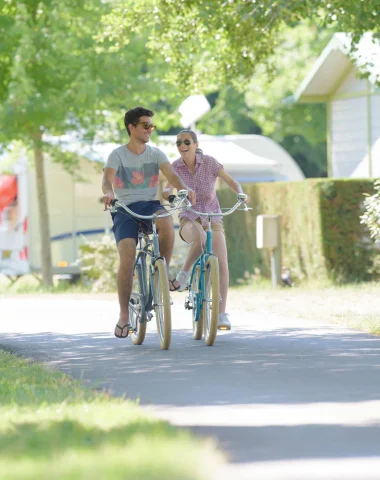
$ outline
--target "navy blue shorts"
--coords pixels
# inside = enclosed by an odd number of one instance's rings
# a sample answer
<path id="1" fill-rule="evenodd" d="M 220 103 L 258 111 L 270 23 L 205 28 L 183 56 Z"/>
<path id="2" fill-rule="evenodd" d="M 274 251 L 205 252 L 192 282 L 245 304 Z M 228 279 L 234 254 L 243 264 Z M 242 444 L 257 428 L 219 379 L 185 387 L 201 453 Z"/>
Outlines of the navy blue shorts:
<path id="1" fill-rule="evenodd" d="M 138 236 L 139 227 L 145 232 L 149 232 L 151 230 L 152 220 L 144 220 L 133 217 L 120 207 L 117 212 L 111 214 L 113 222 L 112 230 L 117 244 L 123 239 L 128 238 L 134 238 L 137 244 Z M 152 201 L 140 201 L 127 205 L 128 208 L 134 212 L 141 215 L 148 216 L 153 215 L 155 212 L 166 209 L 161 205 L 159 200 L 154 200 Z"/>

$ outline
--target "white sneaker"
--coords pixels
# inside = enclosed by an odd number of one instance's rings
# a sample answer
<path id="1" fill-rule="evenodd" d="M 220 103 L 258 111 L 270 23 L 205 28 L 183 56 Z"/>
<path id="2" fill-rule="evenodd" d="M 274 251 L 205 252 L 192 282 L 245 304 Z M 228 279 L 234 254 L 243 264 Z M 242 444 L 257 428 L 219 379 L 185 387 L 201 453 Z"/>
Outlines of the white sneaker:
<path id="1" fill-rule="evenodd" d="M 220 313 L 218 317 L 218 329 L 221 330 L 230 330 L 231 328 L 231 323 L 229 319 L 229 317 L 227 313 Z"/>
<path id="2" fill-rule="evenodd" d="M 181 270 L 177 275 L 175 279 L 179 282 L 180 286 L 178 289 L 179 292 L 181 292 L 185 290 L 188 286 L 188 281 L 190 272 L 186 272 Z"/>

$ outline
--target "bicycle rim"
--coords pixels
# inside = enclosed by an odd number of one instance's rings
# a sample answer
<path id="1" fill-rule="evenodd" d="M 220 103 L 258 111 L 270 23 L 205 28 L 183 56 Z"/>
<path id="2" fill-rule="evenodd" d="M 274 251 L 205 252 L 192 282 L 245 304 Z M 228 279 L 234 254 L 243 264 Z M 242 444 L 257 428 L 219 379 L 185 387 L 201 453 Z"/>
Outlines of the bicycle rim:
<path id="1" fill-rule="evenodd" d="M 204 296 L 201 315 L 202 317 L 204 329 L 204 337 L 206 345 L 211 346 L 215 341 L 217 330 L 219 310 L 219 301 L 220 297 L 219 292 L 219 266 L 217 257 L 213 255 L 207 259 L 205 266 Z"/>
<path id="2" fill-rule="evenodd" d="M 200 273 L 200 267 L 199 265 L 195 267 L 194 274 L 192 278 L 192 281 L 189 287 L 190 291 L 189 292 L 189 296 L 191 300 L 192 306 L 192 316 L 193 336 L 195 340 L 201 340 L 203 331 L 203 319 L 202 315 L 198 315 L 198 320 L 196 320 L 197 317 L 198 307 L 197 303 L 198 299 L 198 289 Z"/>
<path id="3" fill-rule="evenodd" d="M 131 297 L 129 303 L 129 312 L 130 334 L 131 339 L 133 344 L 137 345 L 141 345 L 145 338 L 147 323 L 147 316 L 141 303 L 142 298 L 144 302 L 143 281 L 141 277 L 141 266 L 137 264 L 134 273 Z"/>
<path id="4" fill-rule="evenodd" d="M 163 259 L 157 259 L 154 265 L 153 284 L 154 308 L 158 333 L 161 349 L 167 350 L 170 346 L 171 340 L 171 311 L 169 287 L 168 279 L 165 264 Z"/>

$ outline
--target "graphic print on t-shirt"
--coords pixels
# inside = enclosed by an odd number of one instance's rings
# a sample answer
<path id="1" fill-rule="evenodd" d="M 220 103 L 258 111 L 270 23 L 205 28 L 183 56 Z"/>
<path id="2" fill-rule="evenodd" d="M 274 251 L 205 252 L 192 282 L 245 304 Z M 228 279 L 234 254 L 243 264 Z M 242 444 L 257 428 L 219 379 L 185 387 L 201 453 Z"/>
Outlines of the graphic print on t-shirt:
<path id="1" fill-rule="evenodd" d="M 120 167 L 118 171 L 118 175 L 115 179 L 113 184 L 114 188 L 147 188 L 156 187 L 158 184 L 158 165 L 154 163 L 146 163 L 140 168 Z"/>

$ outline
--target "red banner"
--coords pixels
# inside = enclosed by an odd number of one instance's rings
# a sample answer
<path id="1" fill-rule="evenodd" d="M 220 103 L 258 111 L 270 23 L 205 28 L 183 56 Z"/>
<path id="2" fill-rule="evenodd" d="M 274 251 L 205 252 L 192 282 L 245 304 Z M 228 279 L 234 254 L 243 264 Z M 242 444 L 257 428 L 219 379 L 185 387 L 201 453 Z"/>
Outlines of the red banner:
<path id="1" fill-rule="evenodd" d="M 12 201 L 16 199 L 17 195 L 17 181 L 16 176 L 2 175 L 4 176 L 0 176 L 0 211 L 10 204 Z"/>

